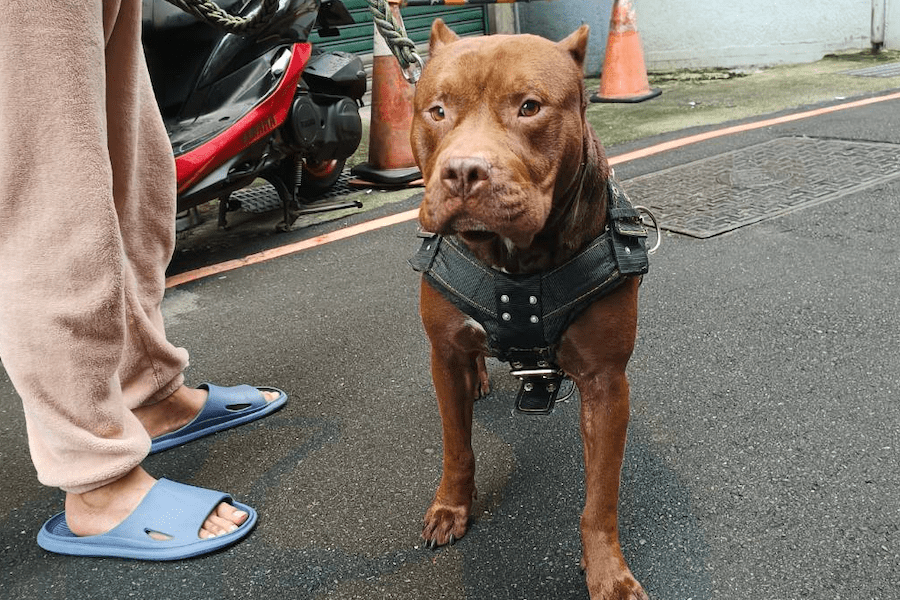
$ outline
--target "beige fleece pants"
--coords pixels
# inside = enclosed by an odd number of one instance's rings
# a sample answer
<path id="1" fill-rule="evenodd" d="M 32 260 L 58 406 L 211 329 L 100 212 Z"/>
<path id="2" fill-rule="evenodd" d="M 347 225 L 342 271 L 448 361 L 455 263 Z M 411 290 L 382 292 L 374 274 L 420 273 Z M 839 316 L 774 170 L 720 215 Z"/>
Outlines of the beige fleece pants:
<path id="1" fill-rule="evenodd" d="M 153 95 L 140 42 L 141 0 L 7 0 L 0 12 L 0 358 L 24 405 L 31 456 L 42 484 L 82 493 L 117 479 L 142 462 L 150 447 L 150 438 L 130 410 L 160 401 L 182 384 L 188 353 L 166 341 L 160 308 L 164 291 L 165 271 L 174 246 L 175 174 L 171 150 Z"/>

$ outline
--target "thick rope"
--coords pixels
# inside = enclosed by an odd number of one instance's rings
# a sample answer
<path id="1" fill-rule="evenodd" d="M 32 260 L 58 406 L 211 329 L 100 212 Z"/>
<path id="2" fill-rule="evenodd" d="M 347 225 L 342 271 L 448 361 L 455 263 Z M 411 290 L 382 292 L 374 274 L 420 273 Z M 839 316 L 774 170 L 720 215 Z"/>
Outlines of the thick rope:
<path id="1" fill-rule="evenodd" d="M 392 53 L 396 57 L 407 80 L 413 83 L 417 81 L 425 62 L 418 53 L 415 44 L 407 35 L 402 18 L 395 18 L 393 11 L 389 7 L 387 0 L 367 0 L 375 24 L 379 32 L 385 40 Z"/>
<path id="2" fill-rule="evenodd" d="M 246 17 L 240 17 L 229 13 L 210 0 L 166 0 L 171 4 L 201 19 L 214 26 L 233 34 L 244 35 L 250 34 L 267 25 L 272 19 L 279 7 L 279 0 L 263 0 L 260 9 Z"/>

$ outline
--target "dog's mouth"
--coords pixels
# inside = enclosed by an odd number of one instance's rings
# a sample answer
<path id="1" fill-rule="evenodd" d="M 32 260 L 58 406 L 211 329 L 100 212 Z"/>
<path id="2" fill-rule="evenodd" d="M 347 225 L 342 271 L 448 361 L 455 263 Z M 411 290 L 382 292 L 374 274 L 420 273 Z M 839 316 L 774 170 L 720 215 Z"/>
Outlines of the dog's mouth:
<path id="1" fill-rule="evenodd" d="M 487 231 L 464 231 L 457 234 L 465 241 L 471 243 L 482 243 L 489 242 L 496 238 L 497 234 Z"/>
<path id="2" fill-rule="evenodd" d="M 452 231 L 467 243 L 483 243 L 488 242 L 496 238 L 497 234 L 488 230 L 486 226 L 481 222 L 473 219 L 466 218 L 462 218 L 454 221 L 452 225 Z"/>

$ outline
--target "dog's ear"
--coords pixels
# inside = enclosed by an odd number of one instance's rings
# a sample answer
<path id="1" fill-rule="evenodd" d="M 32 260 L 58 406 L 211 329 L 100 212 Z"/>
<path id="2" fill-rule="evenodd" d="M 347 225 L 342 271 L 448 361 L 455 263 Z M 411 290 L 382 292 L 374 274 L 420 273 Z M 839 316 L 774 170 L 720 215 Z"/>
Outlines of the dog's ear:
<path id="1" fill-rule="evenodd" d="M 430 35 L 430 46 L 429 53 L 433 54 L 445 45 L 450 44 L 460 39 L 458 35 L 447 26 L 442 19 L 437 18 L 433 23 Z"/>
<path id="2" fill-rule="evenodd" d="M 557 44 L 560 49 L 570 54 L 579 67 L 583 69 L 586 57 L 589 34 L 589 26 L 585 24 Z"/>

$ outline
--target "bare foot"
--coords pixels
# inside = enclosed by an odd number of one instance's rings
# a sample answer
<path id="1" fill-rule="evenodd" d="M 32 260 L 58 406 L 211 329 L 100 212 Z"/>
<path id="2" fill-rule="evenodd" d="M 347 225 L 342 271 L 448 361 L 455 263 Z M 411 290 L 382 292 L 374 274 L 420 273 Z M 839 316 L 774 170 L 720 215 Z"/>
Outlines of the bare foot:
<path id="1" fill-rule="evenodd" d="M 206 402 L 208 395 L 208 390 L 180 386 L 172 395 L 156 404 L 148 406 L 139 407 L 133 411 L 144 426 L 151 438 L 175 431 L 191 422 L 198 414 Z M 278 398 L 279 394 L 275 392 L 260 390 L 266 401 L 270 402 Z"/>
<path id="2" fill-rule="evenodd" d="M 141 502 L 156 480 L 140 467 L 137 467 L 122 478 L 110 484 L 83 494 L 67 493 L 65 502 L 66 520 L 70 530 L 77 535 L 99 535 L 112 529 L 127 518 Z M 199 538 L 206 539 L 234 531 L 248 518 L 248 514 L 223 501 L 208 517 L 199 532 Z M 167 537 L 157 533 L 163 541 Z"/>

